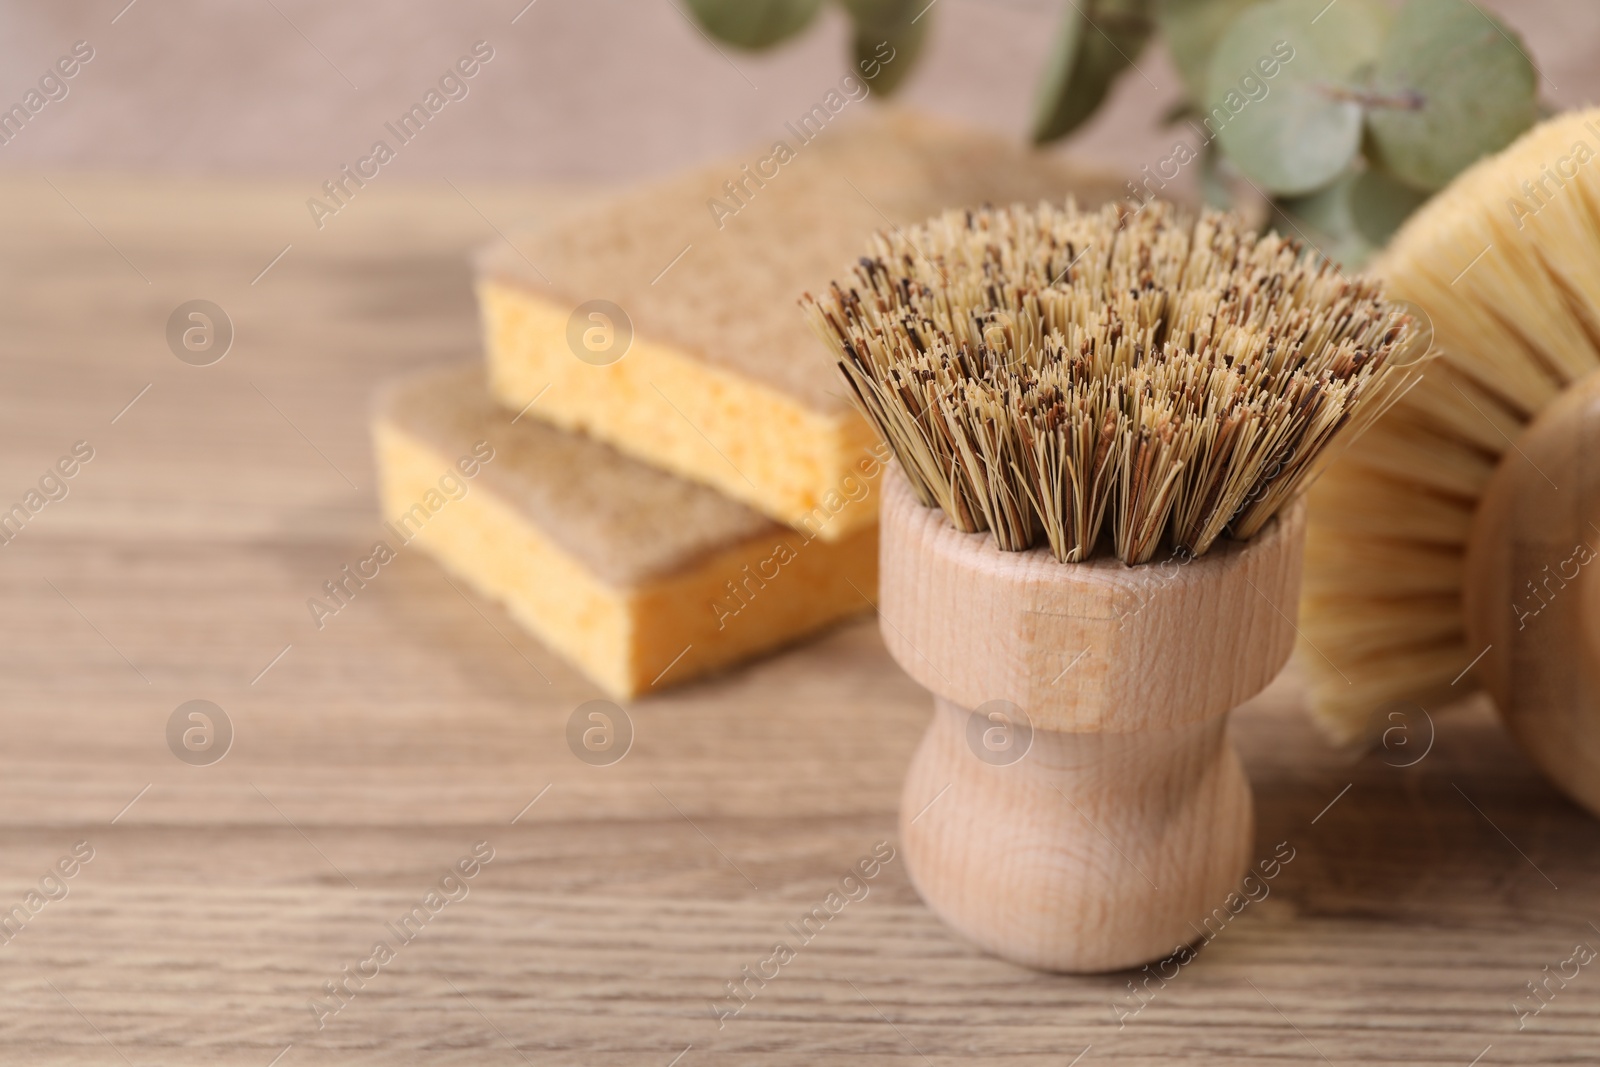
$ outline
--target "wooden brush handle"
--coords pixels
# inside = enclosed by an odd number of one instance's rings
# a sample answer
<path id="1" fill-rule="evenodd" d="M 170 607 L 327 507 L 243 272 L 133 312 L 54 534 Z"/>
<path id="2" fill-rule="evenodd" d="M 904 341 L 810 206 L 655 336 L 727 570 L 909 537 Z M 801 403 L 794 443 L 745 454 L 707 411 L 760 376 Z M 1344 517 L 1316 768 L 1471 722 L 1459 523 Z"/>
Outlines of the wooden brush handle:
<path id="1" fill-rule="evenodd" d="M 1486 649 L 1474 668 L 1516 740 L 1558 787 L 1592 813 L 1600 817 L 1600 376 L 1599 372 L 1574 385 L 1535 418 L 1499 463 L 1477 508 L 1468 544 L 1464 597 L 1468 637 L 1473 653 Z"/>
<path id="2" fill-rule="evenodd" d="M 1298 504 L 1249 543 L 1224 543 L 1199 560 L 1128 567 L 1113 559 L 1060 565 L 1043 549 L 1001 553 L 986 535 L 960 534 L 937 510 L 920 507 L 898 471 L 886 475 L 881 527 L 880 619 L 886 643 L 900 665 L 935 694 L 936 713 L 910 768 L 902 797 L 901 834 L 909 872 L 924 901 L 950 925 L 990 952 L 1031 967 L 1078 972 L 1112 970 L 1158 959 L 1203 935 L 1203 920 L 1235 890 L 1249 862 L 1253 823 L 1249 788 L 1225 733 L 1227 711 L 1266 687 L 1290 655 L 1299 582 L 1303 510 Z M 1031 743 L 1020 759 L 986 747 L 993 731 L 1030 731 Z M 989 717 L 1009 710 L 1013 725 Z"/>

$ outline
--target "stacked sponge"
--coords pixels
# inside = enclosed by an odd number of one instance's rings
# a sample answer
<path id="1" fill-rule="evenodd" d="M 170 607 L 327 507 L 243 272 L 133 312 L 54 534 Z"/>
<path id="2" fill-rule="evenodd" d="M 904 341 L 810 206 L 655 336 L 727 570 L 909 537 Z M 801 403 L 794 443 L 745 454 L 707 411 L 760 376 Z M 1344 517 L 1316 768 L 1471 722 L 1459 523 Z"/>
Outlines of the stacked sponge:
<path id="1" fill-rule="evenodd" d="M 375 435 L 386 515 L 403 516 L 463 454 L 492 449 L 469 495 L 418 532 L 417 543 L 620 699 L 676 684 L 789 642 L 870 607 L 876 583 L 876 485 L 885 452 L 846 399 L 835 372 L 794 305 L 800 292 L 820 289 L 860 252 L 872 231 L 917 221 L 953 205 L 1112 195 L 1110 180 L 1090 183 L 1001 140 L 902 114 L 884 113 L 829 127 L 807 142 L 755 153 L 768 167 L 727 162 L 630 194 L 489 250 L 479 258 L 478 287 L 489 366 L 432 372 L 391 387 L 378 402 Z"/>

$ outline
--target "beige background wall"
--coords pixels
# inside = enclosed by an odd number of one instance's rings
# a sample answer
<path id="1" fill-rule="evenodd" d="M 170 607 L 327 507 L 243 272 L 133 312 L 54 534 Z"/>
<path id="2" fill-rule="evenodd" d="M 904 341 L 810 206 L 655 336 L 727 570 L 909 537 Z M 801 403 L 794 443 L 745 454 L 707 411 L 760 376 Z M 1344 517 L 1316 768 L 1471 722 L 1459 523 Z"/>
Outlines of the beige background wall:
<path id="1" fill-rule="evenodd" d="M 714 52 L 683 14 L 682 0 L 536 0 L 512 23 L 526 0 L 456 0 L 446 3 L 296 0 L 134 0 L 13 3 L 0 7 L 0 103 L 19 98 L 46 67 L 78 38 L 91 41 L 97 56 L 72 83 L 70 97 L 46 107 L 17 139 L 0 148 L 0 168 L 161 170 L 326 176 L 366 151 L 375 137 L 477 39 L 489 41 L 496 54 L 463 101 L 451 104 L 386 173 L 414 177 L 613 181 L 664 171 L 770 139 L 845 74 L 844 19 L 831 8 L 803 37 L 767 55 Z M 917 105 L 1021 135 L 1034 85 L 1067 0 L 936 0 L 931 43 L 904 96 Z M 1563 107 L 1600 98 L 1600 5 L 1583 0 L 1500 0 L 1485 4 L 1524 35 L 1549 99 Z M 1153 51 L 1121 82 L 1109 107 L 1065 150 L 1131 169 L 1169 153 L 1173 136 L 1158 130 L 1155 119 L 1177 95 L 1177 80 L 1164 54 Z"/>

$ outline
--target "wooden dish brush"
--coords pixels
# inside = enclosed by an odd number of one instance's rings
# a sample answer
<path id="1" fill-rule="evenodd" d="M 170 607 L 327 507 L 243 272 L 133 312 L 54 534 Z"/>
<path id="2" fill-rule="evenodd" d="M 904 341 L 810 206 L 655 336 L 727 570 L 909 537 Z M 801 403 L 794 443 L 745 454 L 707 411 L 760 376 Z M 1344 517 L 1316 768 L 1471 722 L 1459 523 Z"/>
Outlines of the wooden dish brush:
<path id="1" fill-rule="evenodd" d="M 1313 682 L 1315 715 L 1336 737 L 1352 740 L 1411 705 L 1431 708 L 1487 688 L 1513 735 L 1563 791 L 1600 815 L 1600 665 L 1600 581 L 1590 563 L 1600 552 L 1600 224 L 1600 109 L 1557 116 L 1467 171 L 1408 220 L 1376 266 L 1392 295 L 1412 301 L 1428 314 L 1439 354 L 1418 384 L 1329 470 L 1310 494 L 1301 658 Z"/>
<path id="2" fill-rule="evenodd" d="M 1262 690 L 1290 655 L 1299 583 L 1302 511 L 1296 497 L 1332 447 L 1371 419 L 1404 383 L 1417 326 L 1369 280 L 1344 277 L 1275 234 L 1259 238 L 1234 217 L 1207 212 L 1196 221 L 1159 202 L 1137 212 L 1118 204 L 1088 214 L 1070 206 L 952 212 L 916 228 L 881 235 L 848 284 L 802 300 L 814 329 L 835 354 L 860 408 L 893 448 L 901 475 L 887 474 L 881 524 L 880 620 L 888 648 L 902 667 L 935 694 L 935 716 L 912 763 L 902 797 L 901 833 L 911 879 L 933 910 L 978 945 L 1014 961 L 1050 970 L 1103 971 L 1154 960 L 1201 936 L 1200 920 L 1235 889 L 1249 862 L 1253 830 L 1250 790 L 1224 731 L 1228 710 Z"/>

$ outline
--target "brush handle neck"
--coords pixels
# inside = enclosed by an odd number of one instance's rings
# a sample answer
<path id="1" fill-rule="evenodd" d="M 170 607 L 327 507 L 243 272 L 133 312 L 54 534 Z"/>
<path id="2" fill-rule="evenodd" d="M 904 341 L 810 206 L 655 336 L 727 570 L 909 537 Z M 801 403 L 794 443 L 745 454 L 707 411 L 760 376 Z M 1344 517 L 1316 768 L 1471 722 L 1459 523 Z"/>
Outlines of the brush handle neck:
<path id="1" fill-rule="evenodd" d="M 1569 388 L 1527 427 L 1499 463 L 1478 506 L 1469 537 L 1464 594 L 1470 652 L 1485 650 L 1473 669 L 1494 700 L 1511 733 L 1546 774 L 1571 798 L 1600 817 L 1600 372 Z"/>
<path id="2" fill-rule="evenodd" d="M 1095 972 L 1131 967 L 1172 954 L 1202 935 L 1205 918 L 1228 901 L 1250 860 L 1252 809 L 1250 790 L 1233 747 L 1225 742 L 1225 715 L 1168 729 L 1116 734 L 1034 730 L 1027 755 L 1010 764 L 987 763 L 972 752 L 973 712 L 937 698 L 935 714 L 914 759 L 903 790 L 900 834 L 914 884 L 927 904 L 967 939 L 1013 962 L 1048 970 Z"/>

